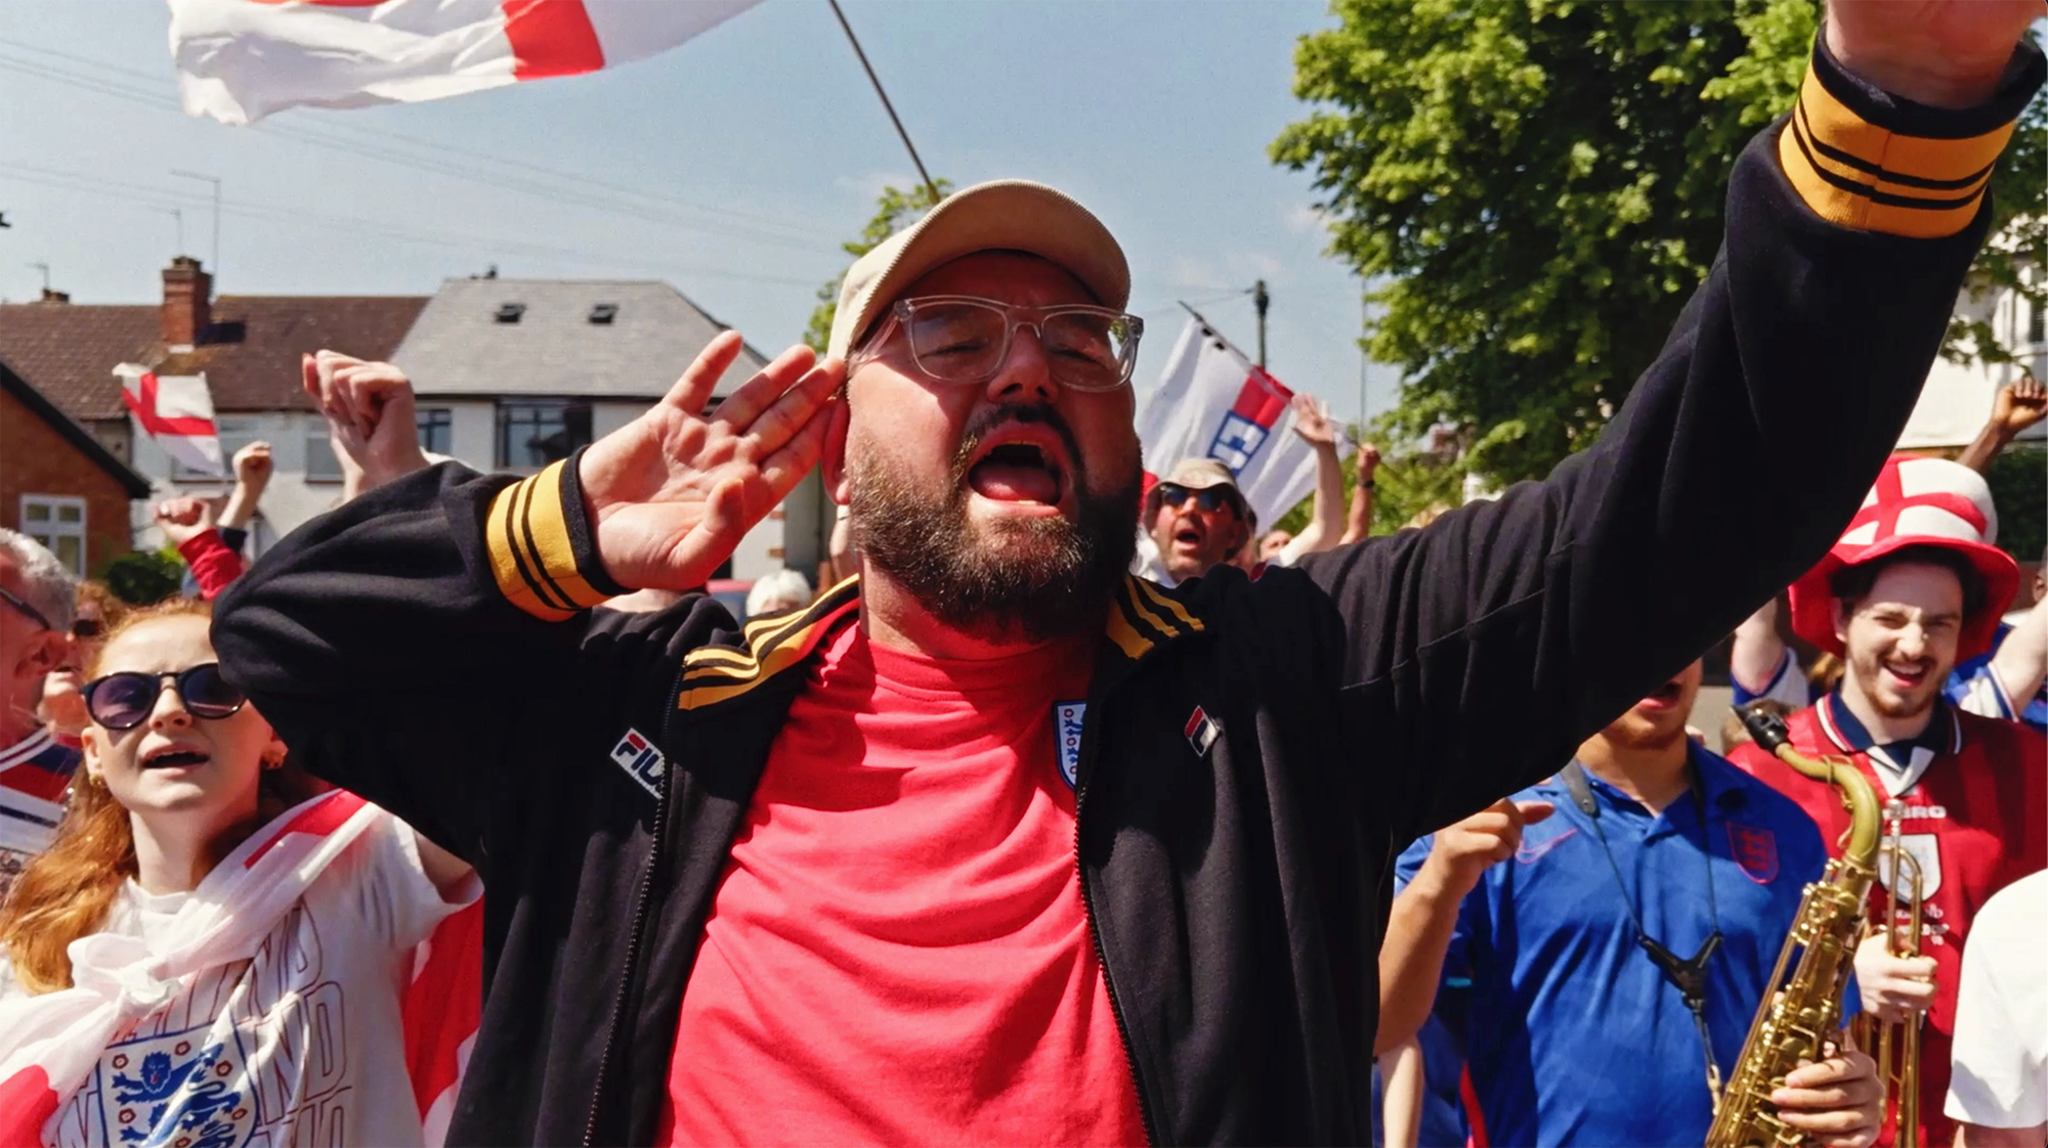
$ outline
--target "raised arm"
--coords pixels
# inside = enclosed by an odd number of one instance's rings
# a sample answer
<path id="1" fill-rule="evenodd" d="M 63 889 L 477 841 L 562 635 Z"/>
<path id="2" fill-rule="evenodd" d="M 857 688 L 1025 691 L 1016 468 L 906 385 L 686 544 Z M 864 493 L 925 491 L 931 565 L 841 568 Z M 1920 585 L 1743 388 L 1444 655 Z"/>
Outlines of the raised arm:
<path id="1" fill-rule="evenodd" d="M 1368 442 L 1360 445 L 1356 458 L 1357 480 L 1352 494 L 1346 525 L 1341 544 L 1348 544 L 1361 541 L 1370 535 L 1374 504 L 1375 478 L 1381 457 L 1378 446 Z"/>
<path id="2" fill-rule="evenodd" d="M 2002 387 L 1995 393 L 1992 413 L 1977 437 L 1958 457 L 1957 462 L 1985 474 L 1997 456 L 2019 433 L 2048 416 L 2048 388 L 2029 374 Z"/>
<path id="3" fill-rule="evenodd" d="M 1821 556 L 1857 507 L 1909 416 L 1987 222 L 1986 175 L 2044 69 L 2037 49 L 2013 47 L 2039 3 L 1888 4 L 1838 1 L 1830 9 L 1795 115 L 1751 141 L 1730 175 L 1725 246 L 1664 347 L 1598 441 L 1538 483 L 1519 484 L 1496 501 L 1460 507 L 1431 526 L 1306 559 L 1302 567 L 1328 592 L 1348 626 L 1347 697 L 1399 767 L 1388 771 L 1396 833 L 1446 824 L 1555 769 L 1578 743 L 1699 654 Z M 1801 489 L 1799 514 L 1759 513 L 1749 489 Z M 1878 85 L 1924 98 L 1972 91 L 1981 102 L 1965 110 L 1941 110 L 1890 95 Z M 1844 54 L 1869 64 L 1858 76 L 1836 58 Z M 1738 459 L 1748 482 L 1729 481 Z"/>
<path id="4" fill-rule="evenodd" d="M 1337 428 L 1323 404 L 1307 394 L 1296 394 L 1292 402 L 1295 432 L 1314 450 L 1316 461 L 1316 483 L 1312 498 L 1311 521 L 1282 549 L 1279 565 L 1294 565 L 1305 555 L 1330 549 L 1337 544 L 1344 527 L 1343 513 L 1344 495 L 1341 462 L 1337 450 Z"/>
<path id="5" fill-rule="evenodd" d="M 1523 827 L 1547 819 L 1555 810 L 1549 802 L 1504 800 L 1437 833 L 1432 841 L 1417 842 L 1402 858 L 1400 870 L 1407 879 L 1392 905 L 1379 956 L 1379 1013 L 1374 1052 L 1380 1056 L 1414 1037 L 1430 1015 L 1464 904 L 1489 866 L 1512 857 L 1519 846 Z"/>
<path id="6" fill-rule="evenodd" d="M 817 457 L 826 422 L 818 414 L 839 380 L 837 365 L 813 369 L 809 350 L 788 351 L 728 398 L 713 417 L 701 415 L 714 384 L 741 350 L 738 335 L 714 340 L 667 397 L 625 428 L 528 478 L 481 476 L 451 463 L 404 475 L 305 525 L 267 553 L 223 600 L 213 627 L 223 666 L 313 771 L 368 797 L 468 858 L 481 830 L 479 808 L 518 783 L 521 754 L 552 770 L 547 748 L 522 739 L 522 723 L 539 708 L 584 711 L 601 724 L 630 701 L 666 698 L 694 616 L 693 605 L 652 616 L 605 612 L 597 621 L 587 608 L 630 589 L 700 585 L 749 526 L 776 505 Z M 372 445 L 413 439 L 409 406 L 389 401 L 351 404 L 346 413 L 361 420 L 343 440 L 377 477 Z"/>

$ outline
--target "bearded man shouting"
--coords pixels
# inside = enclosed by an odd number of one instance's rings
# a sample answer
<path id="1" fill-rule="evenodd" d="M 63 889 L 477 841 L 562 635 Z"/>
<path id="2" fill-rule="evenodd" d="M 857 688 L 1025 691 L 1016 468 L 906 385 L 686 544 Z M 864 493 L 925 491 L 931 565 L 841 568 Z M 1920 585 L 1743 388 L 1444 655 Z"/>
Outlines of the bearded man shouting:
<path id="1" fill-rule="evenodd" d="M 1987 219 L 1983 177 L 2042 72 L 2040 53 L 2016 43 L 2039 2 L 1903 5 L 1836 0 L 1795 117 L 1762 133 L 1731 172 L 1725 253 L 1599 443 L 1548 477 L 1406 532 L 1250 576 L 1225 567 L 1169 590 L 1128 576 L 1140 474 L 1130 378 L 1139 338 L 1124 255 L 1102 222 L 1056 190 L 1013 180 L 964 189 L 858 262 L 845 279 L 827 360 L 792 348 L 706 414 L 740 340 L 722 335 L 644 417 L 524 481 L 442 465 L 395 482 L 304 527 L 265 556 L 224 601 L 214 637 L 227 670 L 313 770 L 378 802 L 475 865 L 487 884 L 487 997 L 452 1142 L 1308 1143 L 1362 1141 L 1390 861 L 1408 841 L 1536 781 L 1820 557 L 1855 509 L 1907 418 Z M 697 593 L 656 614 L 590 609 L 614 594 L 697 587 L 814 464 L 851 514 L 862 572 L 800 612 L 735 625 Z M 344 387 L 331 394 L 372 456 L 412 437 Z M 1758 515 L 1746 491 L 1795 481 L 1809 499 L 1800 515 Z M 1801 1086 L 1825 1092 L 1852 1068 L 1840 1059 L 1814 1066 Z M 1731 567 L 1717 543 L 1739 531 L 1753 562 Z M 1826 425 L 1830 457 L 1812 466 L 1811 428 Z"/>

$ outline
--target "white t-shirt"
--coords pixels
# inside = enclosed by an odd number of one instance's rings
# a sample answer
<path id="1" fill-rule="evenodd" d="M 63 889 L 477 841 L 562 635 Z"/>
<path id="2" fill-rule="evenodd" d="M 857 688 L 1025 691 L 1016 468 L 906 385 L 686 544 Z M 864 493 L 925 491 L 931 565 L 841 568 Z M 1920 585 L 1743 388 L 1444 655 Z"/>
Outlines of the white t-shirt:
<path id="1" fill-rule="evenodd" d="M 59 1111 L 58 1145 L 281 1146 L 291 1144 L 407 1146 L 422 1143 L 421 1123 L 406 1064 L 400 1002 L 412 970 L 412 949 L 462 903 L 445 902 L 424 872 L 411 829 L 387 816 L 338 857 L 267 936 L 254 958 L 192 976 L 170 1003 L 147 1016 L 102 1053 L 96 1071 Z M 193 894 L 150 895 L 129 880 L 110 910 L 106 930 L 151 938 Z M 234 1042 L 207 1044 L 209 1029 L 224 1011 L 236 1016 Z M 20 992 L 9 969 L 0 964 L 0 997 Z"/>
<path id="2" fill-rule="evenodd" d="M 2048 934 L 2048 870 L 2025 877 L 1993 895 L 1975 915 L 1963 958 L 1952 1049 L 1953 1072 L 1944 1111 L 1951 1119 L 1997 1129 L 2030 1128 L 2048 1121 L 2048 980 L 2041 971 L 2041 942 Z"/>

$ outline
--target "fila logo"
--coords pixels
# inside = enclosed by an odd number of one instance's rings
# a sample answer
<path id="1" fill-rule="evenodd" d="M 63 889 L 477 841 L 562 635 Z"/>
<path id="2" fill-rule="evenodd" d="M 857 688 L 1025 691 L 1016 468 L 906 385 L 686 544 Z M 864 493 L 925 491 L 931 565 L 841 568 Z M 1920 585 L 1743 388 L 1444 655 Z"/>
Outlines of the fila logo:
<path id="1" fill-rule="evenodd" d="M 1071 789 L 1076 787 L 1081 741 L 1087 705 L 1085 701 L 1056 702 L 1054 709 L 1056 746 L 1058 765 L 1062 777 Z"/>
<path id="2" fill-rule="evenodd" d="M 1205 756 L 1219 735 L 1220 728 L 1213 718 L 1208 716 L 1203 707 L 1198 705 L 1191 714 L 1184 728 L 1184 734 L 1197 756 Z"/>
<path id="3" fill-rule="evenodd" d="M 659 788 L 665 768 L 665 758 L 650 740 L 636 730 L 629 728 L 611 752 L 610 757 L 650 794 L 659 797 Z"/>

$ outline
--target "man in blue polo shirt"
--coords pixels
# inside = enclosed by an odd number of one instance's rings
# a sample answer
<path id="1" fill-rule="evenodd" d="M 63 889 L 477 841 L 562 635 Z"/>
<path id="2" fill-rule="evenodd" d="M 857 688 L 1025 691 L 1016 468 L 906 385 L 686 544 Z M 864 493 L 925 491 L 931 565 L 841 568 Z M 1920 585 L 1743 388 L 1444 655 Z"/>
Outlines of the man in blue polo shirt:
<path id="1" fill-rule="evenodd" d="M 1467 1034 L 1475 1135 L 1482 1143 L 1528 1145 L 1667 1145 L 1700 1143 L 1713 1118 L 1710 1085 L 1729 1076 L 1796 913 L 1803 886 L 1822 874 L 1827 852 L 1813 822 L 1796 804 L 1689 741 L 1684 727 L 1701 679 L 1697 661 L 1582 746 L 1575 762 L 1555 778 L 1410 847 L 1400 859 L 1397 896 L 1381 958 L 1381 1046 L 1404 1038 L 1441 981 L 1468 980 Z M 1877 1134 L 1882 1093 L 1869 1057 L 1851 1051 L 1796 1071 L 1774 1098 L 1787 1122 L 1828 1145 L 1868 1146 Z"/>

